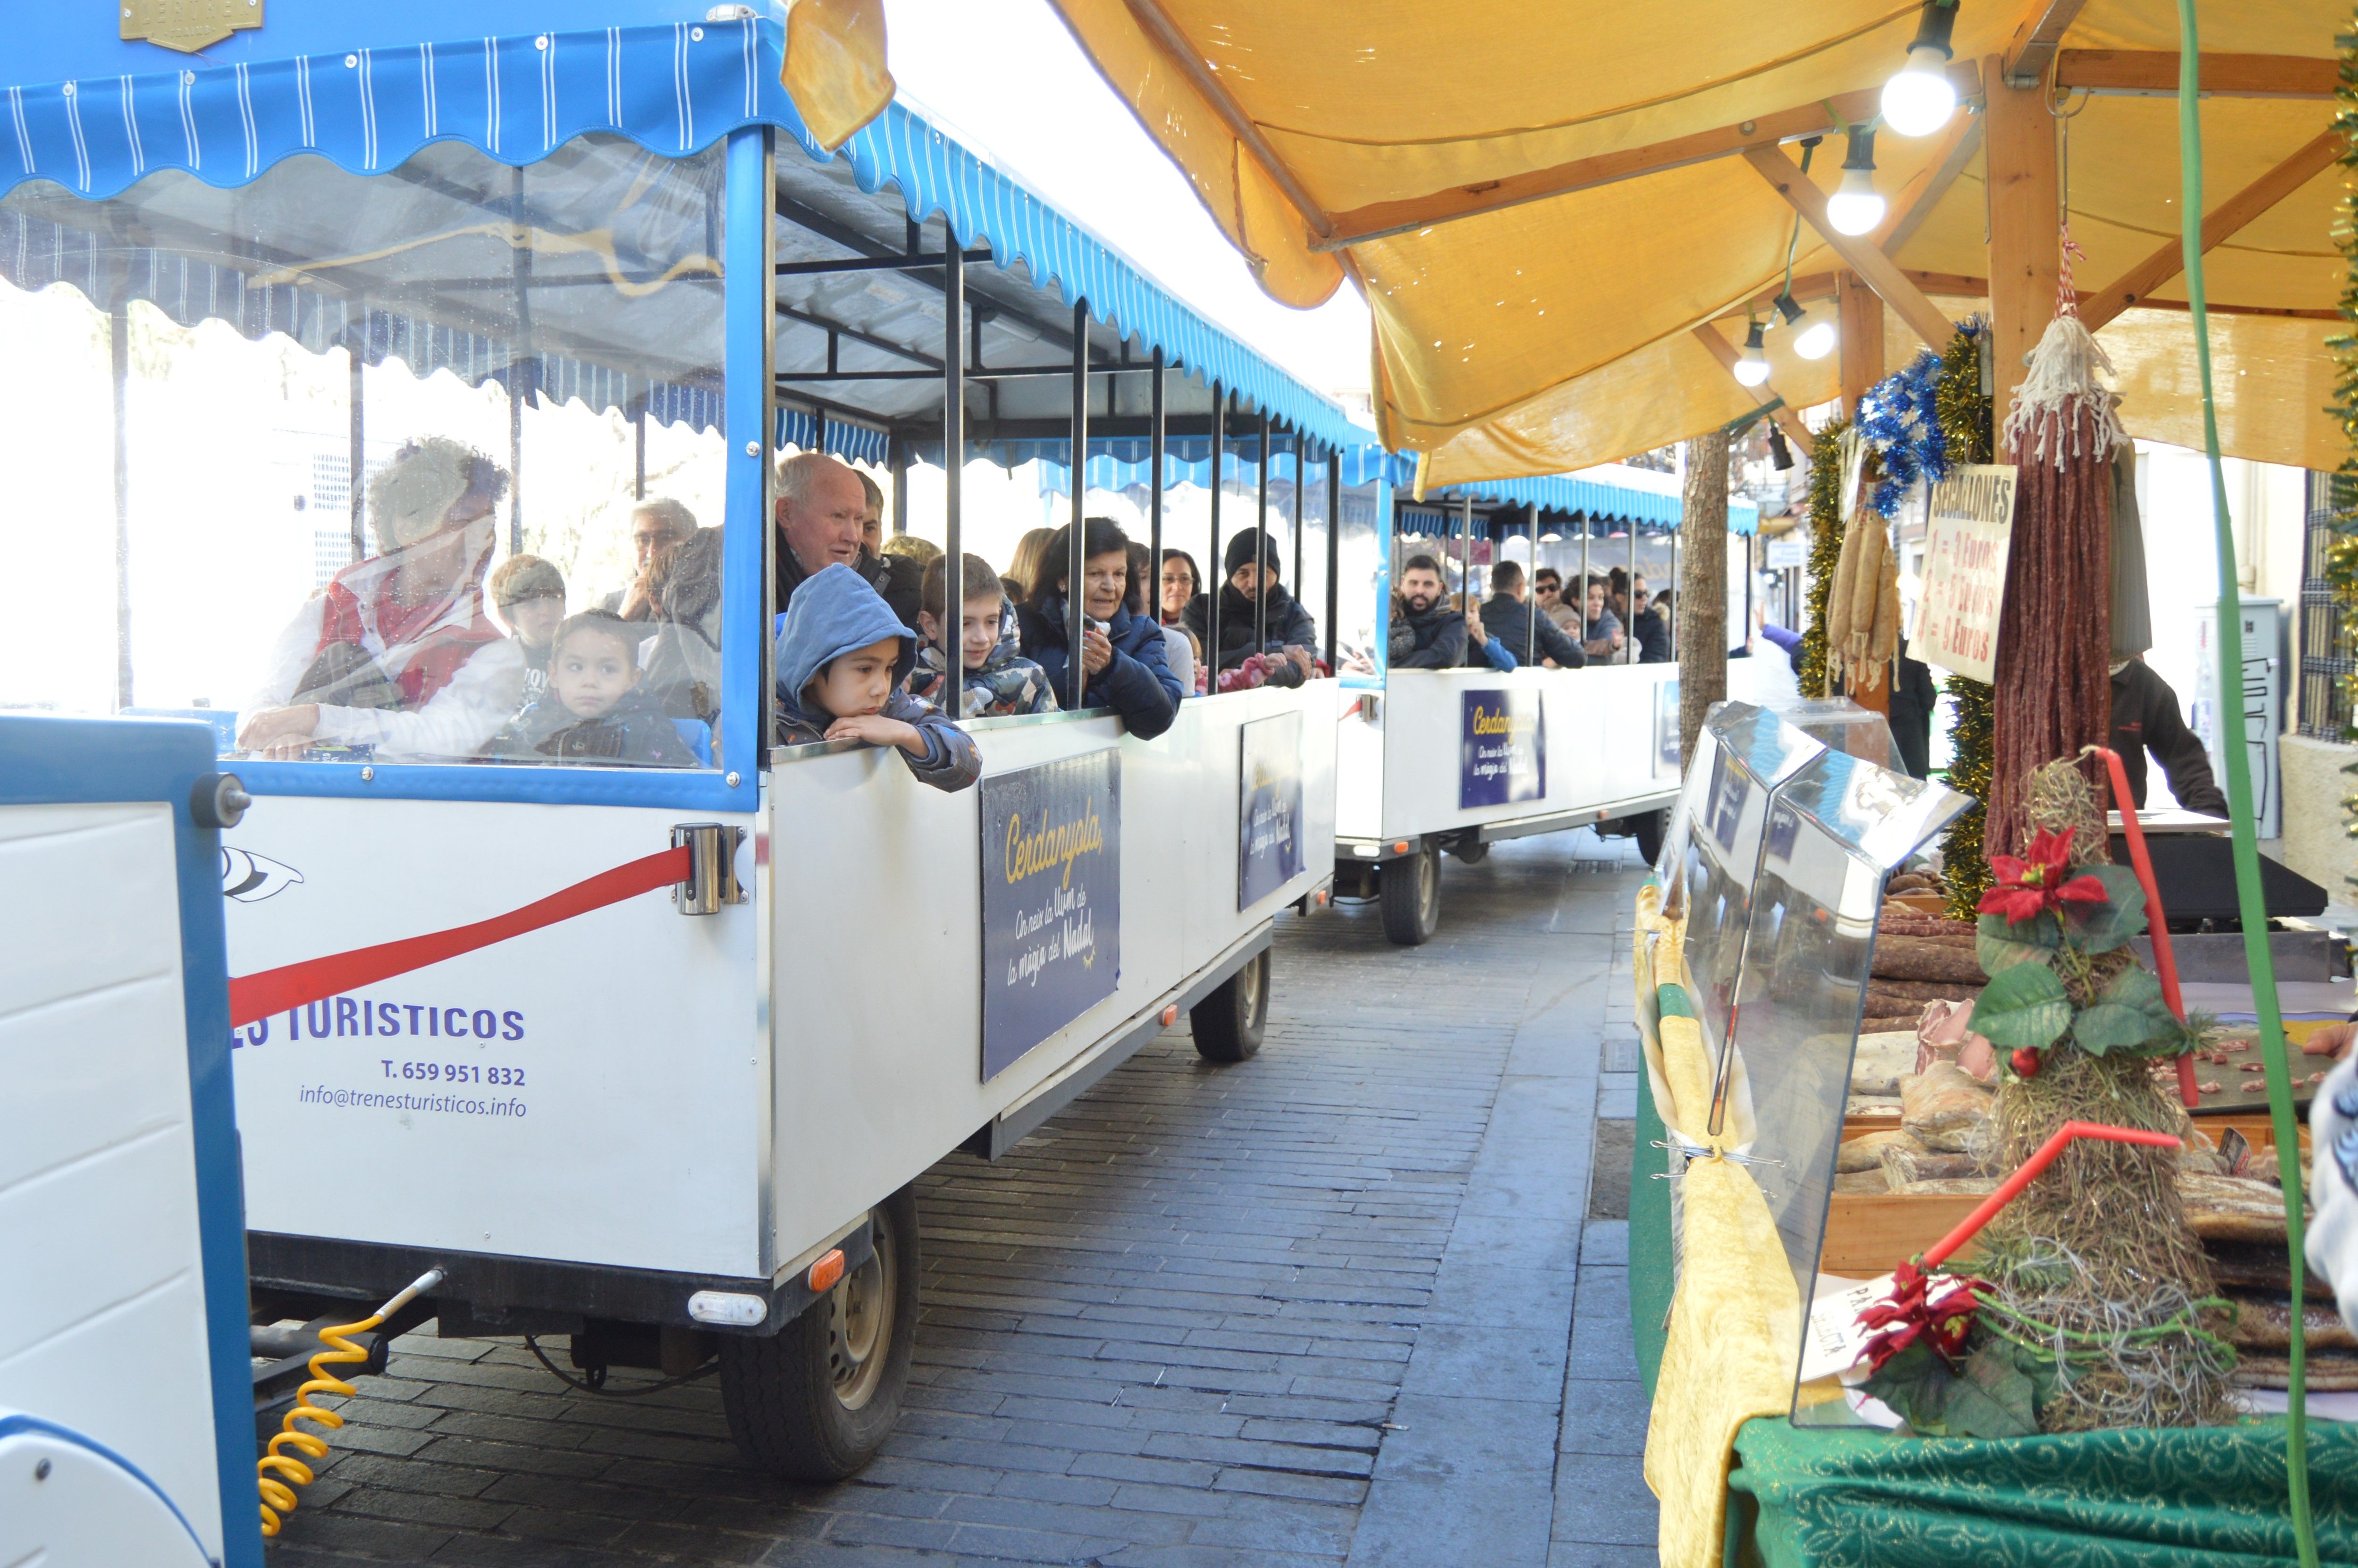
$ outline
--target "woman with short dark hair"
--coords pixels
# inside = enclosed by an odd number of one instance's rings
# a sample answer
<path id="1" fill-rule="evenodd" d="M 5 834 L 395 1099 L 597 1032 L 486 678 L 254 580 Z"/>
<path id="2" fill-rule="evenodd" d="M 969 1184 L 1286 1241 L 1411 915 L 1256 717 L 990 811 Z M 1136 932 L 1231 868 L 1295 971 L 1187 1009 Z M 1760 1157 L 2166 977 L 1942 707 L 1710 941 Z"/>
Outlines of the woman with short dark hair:
<path id="1" fill-rule="evenodd" d="M 1169 669 L 1161 626 L 1150 617 L 1131 614 L 1126 602 L 1130 568 L 1128 537 L 1110 519 L 1091 516 L 1083 523 L 1084 560 L 1079 596 L 1086 622 L 1080 656 L 1085 680 L 1081 707 L 1108 706 L 1122 715 L 1132 735 L 1148 740 L 1171 727 L 1182 692 L 1178 677 Z M 1070 524 L 1057 530 L 1040 555 L 1032 589 L 1019 611 L 1023 655 L 1042 665 L 1061 702 L 1067 701 L 1071 687 L 1068 601 L 1072 531 Z"/>

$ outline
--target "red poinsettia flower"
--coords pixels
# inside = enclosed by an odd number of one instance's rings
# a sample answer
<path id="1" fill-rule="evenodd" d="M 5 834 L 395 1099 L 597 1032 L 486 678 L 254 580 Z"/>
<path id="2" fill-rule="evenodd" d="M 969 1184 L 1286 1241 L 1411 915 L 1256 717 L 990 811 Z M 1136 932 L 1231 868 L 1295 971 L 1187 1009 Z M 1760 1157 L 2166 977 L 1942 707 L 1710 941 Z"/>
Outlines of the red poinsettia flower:
<path id="1" fill-rule="evenodd" d="M 1929 1274 L 1910 1262 L 1902 1262 L 1895 1271 L 1892 1294 L 1859 1313 L 1859 1324 L 1876 1331 L 1866 1346 L 1870 1369 L 1878 1371 L 1889 1358 L 1921 1338 L 1944 1357 L 1953 1360 L 1963 1352 L 1978 1308 L 1977 1290 L 1989 1288 L 1985 1281 L 1966 1276 Z"/>
<path id="2" fill-rule="evenodd" d="M 2075 829 L 2067 827 L 2060 835 L 2042 829 L 2037 832 L 2023 859 L 1999 853 L 1989 860 L 1996 882 L 1976 905 L 1977 912 L 2003 914 L 2010 925 L 2027 922 L 2050 910 L 2061 911 L 2067 903 L 2104 903 L 2108 896 L 2101 881 L 2089 873 L 2067 880 L 2070 847 Z"/>

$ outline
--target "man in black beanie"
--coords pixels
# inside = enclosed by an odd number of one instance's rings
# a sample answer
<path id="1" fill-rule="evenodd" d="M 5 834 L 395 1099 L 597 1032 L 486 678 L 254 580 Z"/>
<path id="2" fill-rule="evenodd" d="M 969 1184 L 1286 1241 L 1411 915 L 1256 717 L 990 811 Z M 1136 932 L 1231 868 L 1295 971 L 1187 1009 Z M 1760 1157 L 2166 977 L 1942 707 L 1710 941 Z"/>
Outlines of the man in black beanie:
<path id="1" fill-rule="evenodd" d="M 1219 639 L 1216 667 L 1221 671 L 1235 668 L 1258 651 L 1292 659 L 1305 678 L 1315 674 L 1316 631 L 1314 619 L 1279 582 L 1279 554 L 1275 544 L 1260 528 L 1247 528 L 1229 540 L 1224 554 L 1225 581 L 1220 589 Z M 1201 643 L 1207 641 L 1210 612 L 1209 594 L 1198 594 L 1184 613 L 1185 623 Z M 1257 600 L 1266 597 L 1266 642 L 1256 639 Z"/>

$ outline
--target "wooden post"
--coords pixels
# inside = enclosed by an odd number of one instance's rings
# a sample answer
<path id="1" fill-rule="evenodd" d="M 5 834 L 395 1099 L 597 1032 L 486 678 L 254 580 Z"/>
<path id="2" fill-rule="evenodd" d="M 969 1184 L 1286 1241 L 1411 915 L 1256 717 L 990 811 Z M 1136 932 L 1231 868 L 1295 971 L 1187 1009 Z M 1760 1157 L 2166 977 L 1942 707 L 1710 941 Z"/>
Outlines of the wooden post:
<path id="1" fill-rule="evenodd" d="M 1676 606 L 1682 758 L 1693 758 L 1705 713 L 1726 694 L 1725 569 L 1730 438 L 1723 429 L 1693 438 L 1686 443 L 1680 538 L 1682 545 Z"/>
<path id="2" fill-rule="evenodd" d="M 1984 80 L 1987 106 L 1985 154 L 1988 181 L 1994 398 L 1996 421 L 2002 431 L 2014 391 L 2024 375 L 2024 361 L 2055 314 L 2060 267 L 2060 209 L 2056 122 L 2048 108 L 2044 83 L 2023 90 L 2006 85 L 1996 56 L 1985 63 Z"/>
<path id="3" fill-rule="evenodd" d="M 1851 417 L 1856 418 L 1858 397 L 1884 377 L 1884 308 L 1882 300 L 1854 274 L 1846 270 L 1836 274 L 1836 288 L 1840 397 Z"/>

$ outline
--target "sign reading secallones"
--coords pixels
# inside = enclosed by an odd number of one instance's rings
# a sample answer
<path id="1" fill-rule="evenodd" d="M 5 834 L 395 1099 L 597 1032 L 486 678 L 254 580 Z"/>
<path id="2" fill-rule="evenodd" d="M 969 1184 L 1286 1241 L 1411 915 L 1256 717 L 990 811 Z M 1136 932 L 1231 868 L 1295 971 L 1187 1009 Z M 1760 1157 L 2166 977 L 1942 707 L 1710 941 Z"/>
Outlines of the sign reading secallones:
<path id="1" fill-rule="evenodd" d="M 986 1082 L 1116 989 L 1120 957 L 1120 859 L 1119 755 L 1109 749 L 983 779 L 980 784 L 983 1033 L 981 1076 Z"/>
<path id="2" fill-rule="evenodd" d="M 1302 715 L 1290 711 L 1241 725 L 1238 907 L 1240 912 L 1276 892 L 1302 871 L 1303 865 L 1303 791 L 1301 757 Z"/>
<path id="3" fill-rule="evenodd" d="M 1924 596 L 1910 654 L 1978 682 L 1993 683 L 1995 651 L 2001 615 L 2018 473 L 2015 465 L 1960 465 L 1932 488 L 1926 542 Z"/>
<path id="4" fill-rule="evenodd" d="M 1546 795 L 1544 724 L 1541 693 L 1533 689 L 1491 689 L 1466 690 L 1462 695 L 1460 809 L 1541 799 Z"/>

